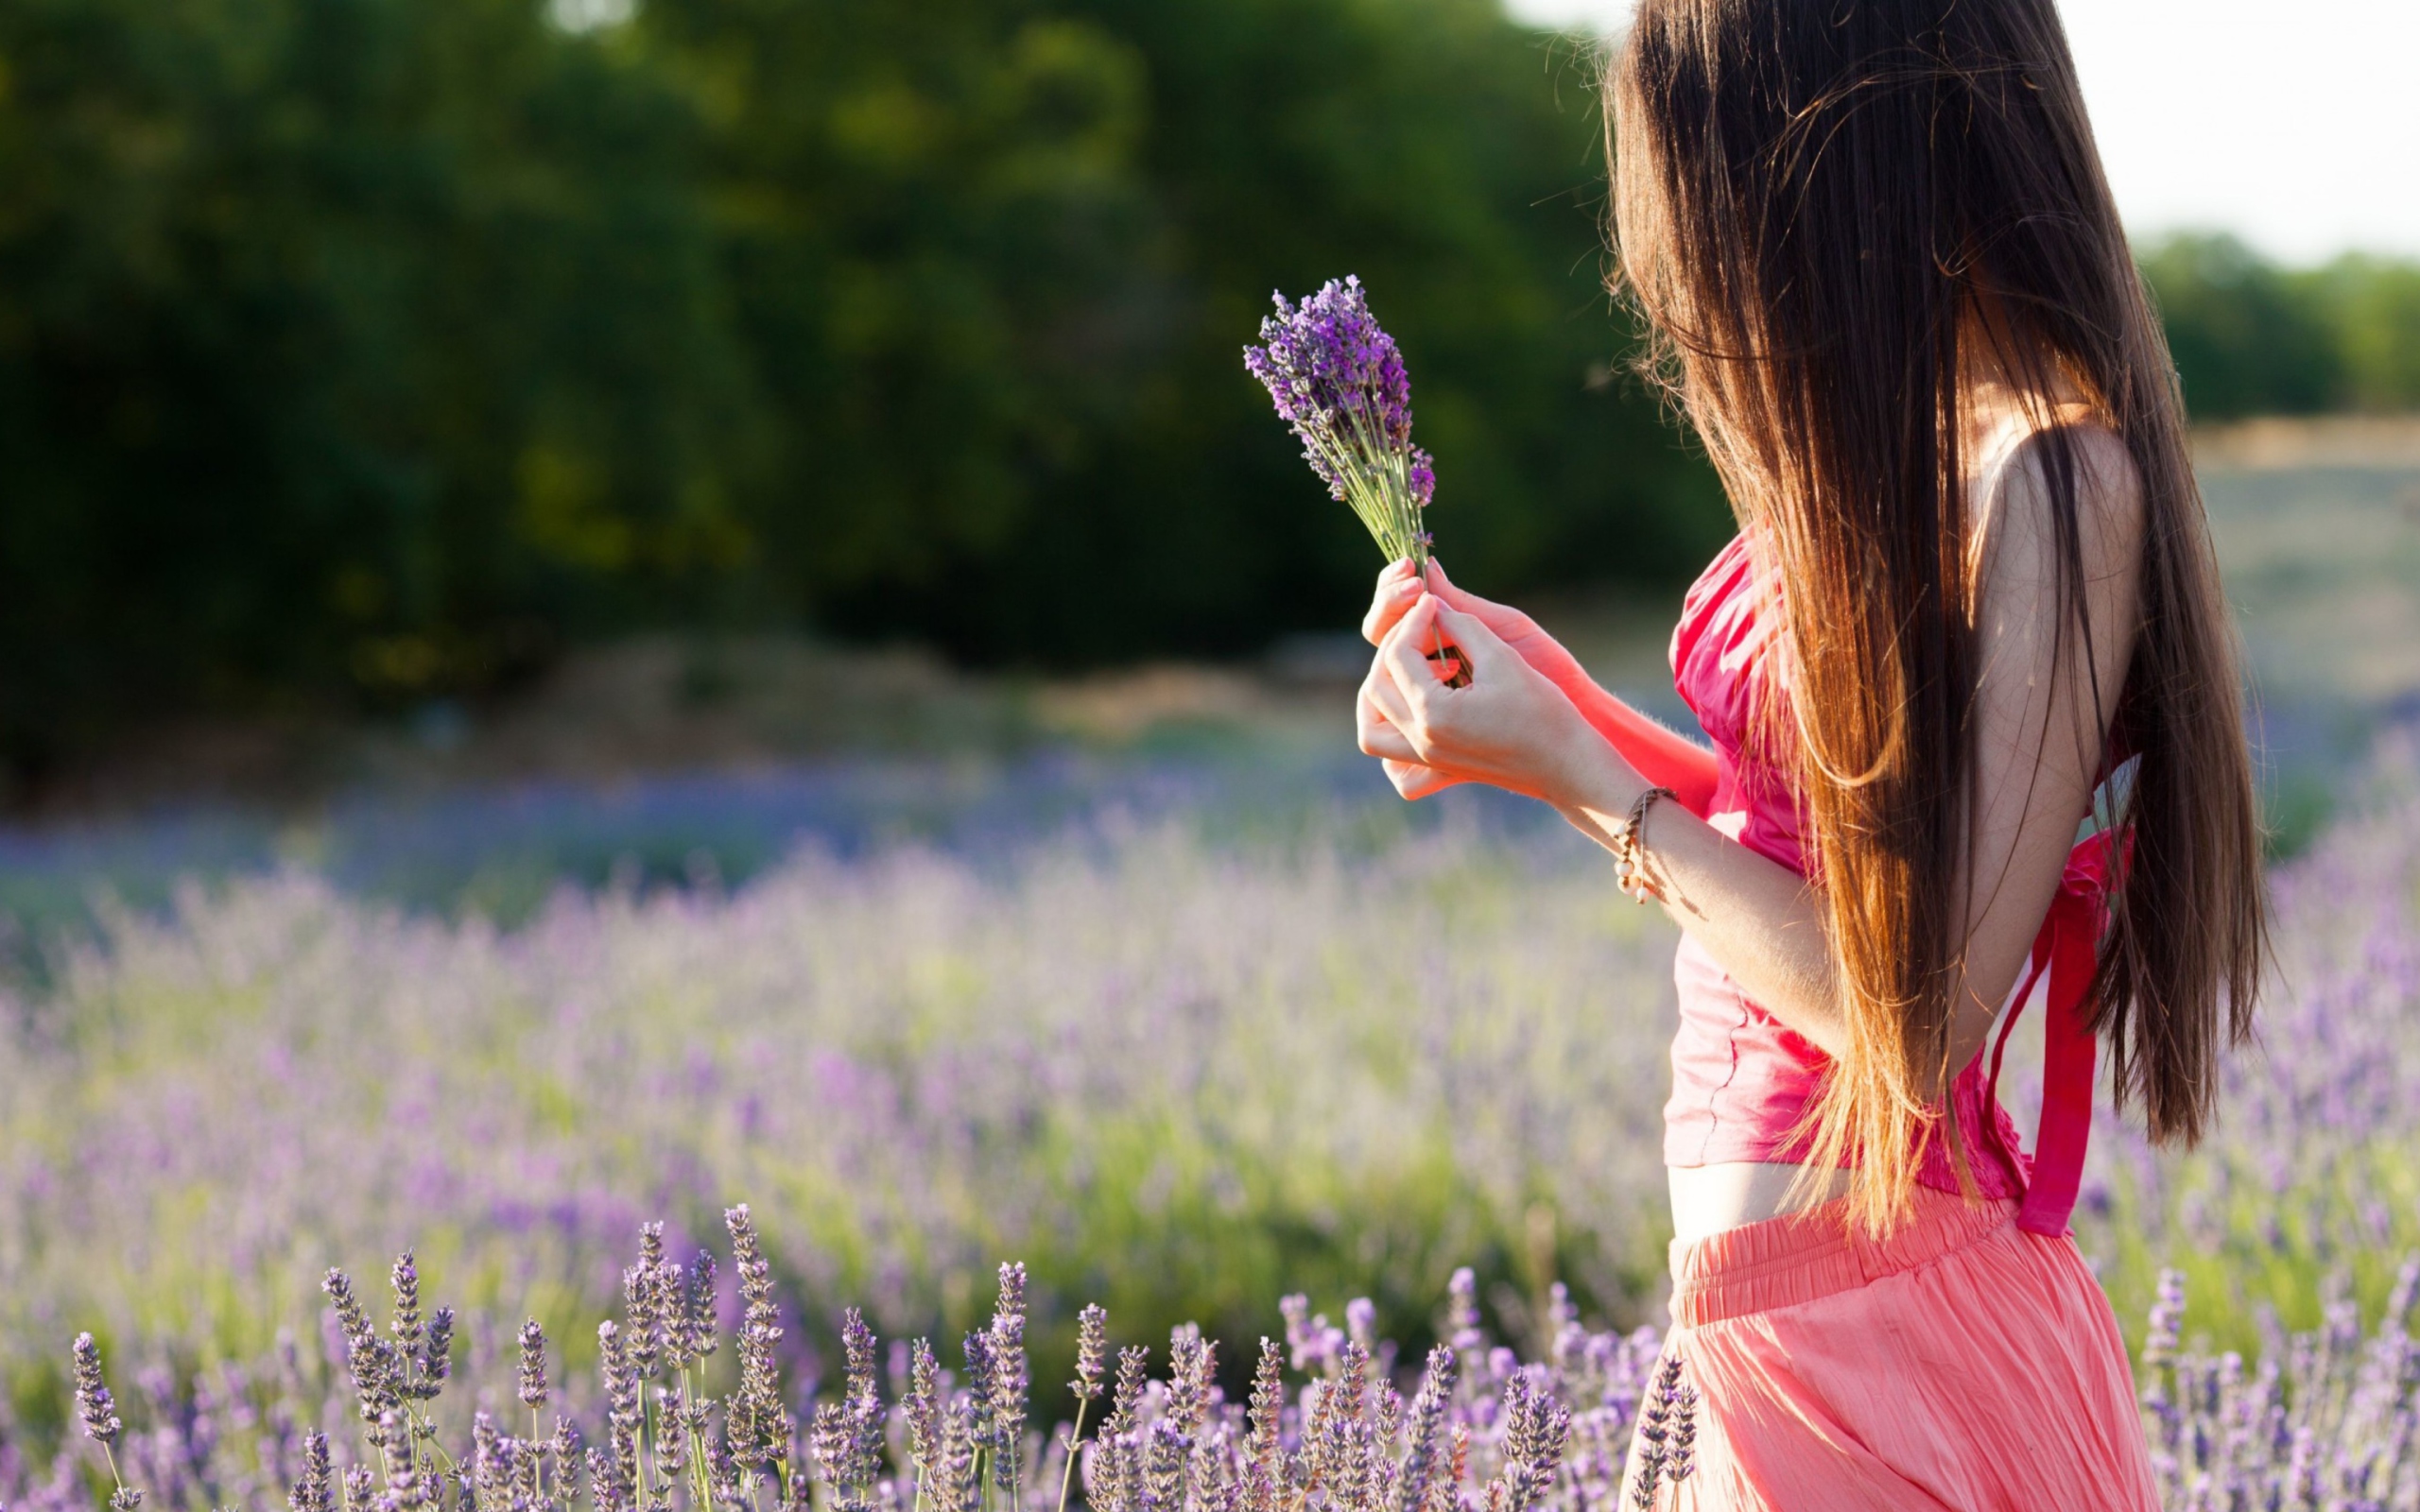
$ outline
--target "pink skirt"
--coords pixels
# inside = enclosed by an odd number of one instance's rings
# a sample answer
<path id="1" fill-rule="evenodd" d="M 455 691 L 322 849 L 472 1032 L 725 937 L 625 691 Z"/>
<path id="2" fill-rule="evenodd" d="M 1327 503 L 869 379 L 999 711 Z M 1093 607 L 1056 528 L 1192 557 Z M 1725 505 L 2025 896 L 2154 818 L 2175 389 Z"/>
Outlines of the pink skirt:
<path id="1" fill-rule="evenodd" d="M 1792 1512 L 2045 1512 L 2107 1508 L 2159 1512 L 2126 1354 L 2112 1310 L 2070 1238 L 2048 1239 L 2017 1229 L 2013 1200 L 1969 1208 L 1957 1195 L 1919 1188 L 1913 1218 L 1887 1241 L 1853 1237 L 1837 1204 L 1672 1246 L 1674 1328 L 1666 1346 L 1697 1393 L 1693 1472 L 1659 1487 L 1655 1507 Z M 1624 1491 L 1637 1484 L 1635 1459 Z"/>

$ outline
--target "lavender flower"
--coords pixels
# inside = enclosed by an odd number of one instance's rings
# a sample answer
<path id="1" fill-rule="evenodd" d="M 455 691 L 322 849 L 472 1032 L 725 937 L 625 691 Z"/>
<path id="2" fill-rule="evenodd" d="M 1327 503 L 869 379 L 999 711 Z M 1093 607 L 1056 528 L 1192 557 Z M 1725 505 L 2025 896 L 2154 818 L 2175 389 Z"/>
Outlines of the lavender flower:
<path id="1" fill-rule="evenodd" d="M 997 1301 L 989 1332 L 990 1359 L 987 1414 L 991 1425 L 994 1473 L 1008 1492 L 1011 1506 L 1019 1505 L 1026 1404 L 1029 1380 L 1025 1342 L 1027 1273 L 1023 1263 L 1001 1264 Z"/>
<path id="2" fill-rule="evenodd" d="M 1374 1354 L 1379 1345 L 1375 1332 L 1376 1311 L 1374 1303 L 1369 1297 L 1358 1297 L 1347 1302 L 1345 1311 L 1347 1335 L 1362 1346 L 1365 1350 Z"/>
<path id="3" fill-rule="evenodd" d="M 590 1482 L 590 1496 L 596 1512 L 632 1512 L 631 1493 L 623 1483 L 613 1456 L 600 1448 L 591 1447 L 586 1451 L 585 1461 Z"/>
<path id="4" fill-rule="evenodd" d="M 1539 1503 L 1552 1484 L 1567 1440 L 1570 1423 L 1568 1411 L 1553 1398 L 1535 1366 L 1514 1371 L 1506 1383 L 1503 1398 L 1503 1467 L 1495 1485 L 1502 1491 L 1490 1497 L 1490 1506 L 1505 1512 L 1528 1512 Z M 1665 1458 L 1666 1474 L 1669 1475 L 1669 1453 Z"/>
<path id="5" fill-rule="evenodd" d="M 1448 1344 L 1461 1355 L 1467 1357 L 1478 1349 L 1483 1340 L 1478 1328 L 1479 1314 L 1475 1273 L 1469 1266 L 1456 1268 L 1448 1280 Z"/>
<path id="6" fill-rule="evenodd" d="M 1245 348 L 1245 366 L 1269 390 L 1278 413 L 1304 442 L 1305 458 L 1338 499 L 1350 505 L 1389 557 L 1425 567 L 1429 542 L 1421 520 L 1436 487 L 1432 459 L 1412 442 L 1409 378 L 1394 340 L 1377 324 L 1357 277 L 1331 282 L 1295 306 L 1281 294 L 1273 296 L 1276 314 L 1261 321 L 1261 346 Z"/>
<path id="7" fill-rule="evenodd" d="M 994 1401 L 994 1343 L 989 1330 L 971 1332 L 963 1337 L 961 1345 L 969 1399 L 977 1415 L 980 1447 L 989 1448 L 994 1437 L 991 1414 Z"/>
<path id="8" fill-rule="evenodd" d="M 2184 1277 L 2180 1271 L 2165 1267 L 2159 1274 L 2155 1302 L 2151 1311 L 2142 1359 L 2145 1366 L 2156 1369 L 2173 1363 L 2179 1342 L 2184 1308 Z"/>
<path id="9" fill-rule="evenodd" d="M 342 1270 L 331 1267 L 322 1279 L 322 1290 L 331 1299 L 341 1331 L 348 1342 L 371 1332 L 372 1327 L 348 1276 Z"/>
<path id="10" fill-rule="evenodd" d="M 1276 1512 L 1283 1473 L 1285 1401 L 1283 1350 L 1276 1341 L 1263 1336 L 1250 1405 L 1250 1435 L 1243 1512 Z"/>
<path id="11" fill-rule="evenodd" d="M 384 1481 L 389 1494 L 404 1506 L 417 1506 L 422 1501 L 416 1472 L 415 1448 L 410 1427 L 401 1412 L 391 1410 L 382 1415 L 375 1438 L 380 1452 Z"/>
<path id="12" fill-rule="evenodd" d="M 772 1474 L 787 1463 L 793 1422 L 780 1396 L 776 1350 L 784 1331 L 778 1326 L 769 1263 L 765 1258 L 747 1205 L 727 1209 L 724 1221 L 734 1242 L 734 1260 L 744 1311 L 736 1343 L 740 1372 L 738 1389 L 726 1404 L 725 1420 L 735 1460 L 745 1469 Z"/>
<path id="13" fill-rule="evenodd" d="M 654 1379 L 659 1371 L 668 1327 L 662 1223 L 654 1222 L 642 1225 L 640 1262 L 624 1272 L 625 1310 L 629 1332 L 625 1349 L 633 1370 L 641 1381 Z"/>
<path id="14" fill-rule="evenodd" d="M 581 1438 L 579 1429 L 569 1419 L 559 1418 L 553 1434 L 544 1445 L 546 1468 L 551 1469 L 552 1474 L 545 1486 L 546 1499 L 550 1504 L 558 1503 L 567 1506 L 575 1500 L 573 1486 L 579 1469 L 582 1462 Z"/>
<path id="15" fill-rule="evenodd" d="M 942 1442 L 942 1415 L 944 1410 L 938 1363 L 927 1340 L 920 1338 L 912 1342 L 908 1386 L 901 1406 L 914 1477 L 920 1487 L 933 1484 L 938 1473 Z"/>
<path id="16" fill-rule="evenodd" d="M 1172 1332 L 1170 1351 L 1170 1376 L 1165 1413 L 1191 1432 L 1198 1432 L 1207 1415 L 1216 1347 L 1201 1337 L 1198 1328 L 1188 1324 Z"/>
<path id="17" fill-rule="evenodd" d="M 980 1502 L 978 1434 L 975 1403 L 970 1397 L 960 1396 L 953 1402 L 943 1420 L 942 1452 L 930 1500 L 937 1512 L 975 1512 Z"/>
<path id="18" fill-rule="evenodd" d="M 519 1333 L 519 1366 L 517 1395 L 523 1404 L 535 1412 L 545 1404 L 549 1396 L 546 1369 L 546 1340 L 542 1328 L 535 1318 L 526 1320 Z"/>
<path id="19" fill-rule="evenodd" d="M 1149 1349 L 1133 1346 L 1120 1349 L 1117 1376 L 1109 1415 L 1096 1441 L 1088 1479 L 1088 1503 L 1099 1512 L 1139 1512 L 1143 1503 L 1144 1435 L 1149 1430 L 1142 1417 L 1149 1386 Z"/>
<path id="20" fill-rule="evenodd" d="M 350 1280 L 341 1271 L 330 1269 L 322 1285 L 335 1303 L 346 1343 L 346 1364 L 356 1392 L 358 1415 L 365 1423 L 374 1427 L 400 1404 L 404 1386 L 402 1360 L 394 1346 L 376 1332 L 352 1289 Z"/>
<path id="21" fill-rule="evenodd" d="M 686 1272 L 679 1303 L 681 1326 L 680 1354 L 687 1364 L 697 1364 L 715 1354 L 718 1345 L 715 1313 L 717 1265 L 713 1256 L 701 1248 Z"/>
<path id="22" fill-rule="evenodd" d="M 1132 1433 L 1149 1381 L 1149 1349 L 1142 1346 L 1132 1346 L 1120 1349 L 1117 1382 L 1113 1399 L 1112 1414 L 1104 1432 L 1120 1435 Z"/>
<path id="23" fill-rule="evenodd" d="M 328 1442 L 324 1434 L 315 1431 L 304 1435 L 302 1469 L 288 1496 L 289 1512 L 337 1512 L 334 1502 Z"/>
<path id="24" fill-rule="evenodd" d="M 1088 1304 L 1079 1313 L 1076 1379 L 1070 1383 L 1070 1389 L 1083 1403 L 1096 1400 L 1100 1397 L 1106 1367 L 1106 1311 L 1098 1304 Z"/>
<path id="25" fill-rule="evenodd" d="M 475 1414 L 473 1426 L 472 1485 L 475 1501 L 481 1505 L 493 1505 L 506 1489 L 507 1480 L 501 1454 L 502 1438 L 490 1413 L 481 1411 Z"/>
<path id="26" fill-rule="evenodd" d="M 78 1415 L 89 1436 L 100 1443 L 111 1470 L 114 1488 L 109 1503 L 113 1512 L 135 1512 L 143 1501 L 143 1492 L 126 1486 L 118 1470 L 113 1446 L 124 1429 L 102 1374 L 98 1349 L 91 1332 L 78 1333 L 73 1347 L 74 1395 Z"/>
<path id="27" fill-rule="evenodd" d="M 398 1257 L 389 1272 L 394 1302 L 389 1328 L 397 1344 L 407 1357 L 415 1353 L 422 1340 L 423 1326 L 420 1309 L 418 1274 L 413 1253 L 407 1250 Z"/>
<path id="28" fill-rule="evenodd" d="M 1422 1512 L 1428 1501 L 1431 1488 L 1444 1469 L 1448 1447 L 1444 1421 L 1452 1398 L 1456 1363 L 1452 1349 L 1441 1344 L 1430 1349 L 1419 1391 L 1412 1403 L 1409 1448 L 1396 1487 L 1395 1512 Z"/>
<path id="29" fill-rule="evenodd" d="M 1141 1468 L 1142 1507 L 1151 1509 L 1183 1507 L 1185 1503 L 1184 1477 L 1192 1448 L 1192 1439 L 1178 1423 L 1164 1418 L 1150 1423 L 1147 1431 Z"/>
<path id="30" fill-rule="evenodd" d="M 450 1377 L 453 1338 L 456 1323 L 456 1313 L 449 1307 L 440 1307 L 431 1314 L 420 1361 L 423 1378 L 416 1387 L 415 1394 L 422 1400 L 432 1400 L 440 1394 L 441 1386 Z"/>
<path id="31" fill-rule="evenodd" d="M 1346 1334 L 1328 1324 L 1324 1314 L 1311 1315 L 1306 1297 L 1297 1294 L 1282 1297 L 1279 1304 L 1290 1350 L 1290 1365 L 1294 1369 L 1333 1375 L 1338 1367 Z"/>
<path id="32" fill-rule="evenodd" d="M 1652 1507 L 1658 1486 L 1666 1476 L 1672 1430 L 1671 1416 L 1677 1399 L 1681 1364 L 1677 1354 L 1665 1358 L 1651 1387 L 1635 1431 L 1641 1447 L 1637 1452 L 1637 1469 L 1631 1489 L 1633 1506 L 1643 1509 Z"/>
<path id="33" fill-rule="evenodd" d="M 88 1435 L 108 1447 L 113 1445 L 124 1427 L 115 1410 L 113 1398 L 104 1380 L 96 1343 L 90 1332 L 78 1334 L 73 1346 L 75 1400 L 78 1415 Z"/>
<path id="34" fill-rule="evenodd" d="M 842 1337 L 845 1365 L 841 1400 L 822 1404 L 816 1413 L 811 1433 L 813 1454 L 833 1492 L 833 1506 L 843 1512 L 869 1512 L 875 1482 L 880 1472 L 886 1413 L 879 1397 L 875 1367 L 876 1340 L 857 1308 L 844 1313 Z"/>
<path id="35" fill-rule="evenodd" d="M 1693 1385 L 1683 1384 L 1678 1389 L 1671 1405 L 1669 1448 L 1667 1458 L 1666 1472 L 1668 1480 L 1676 1484 L 1688 1478 L 1694 1469 L 1695 1411 L 1699 1395 Z"/>
<path id="36" fill-rule="evenodd" d="M 634 1506 L 641 1488 L 640 1469 L 641 1400 L 639 1376 L 630 1361 L 621 1328 L 609 1319 L 598 1326 L 600 1366 L 607 1400 L 607 1444 L 601 1454 L 592 1451 L 591 1471 L 598 1506 L 624 1508 Z"/>

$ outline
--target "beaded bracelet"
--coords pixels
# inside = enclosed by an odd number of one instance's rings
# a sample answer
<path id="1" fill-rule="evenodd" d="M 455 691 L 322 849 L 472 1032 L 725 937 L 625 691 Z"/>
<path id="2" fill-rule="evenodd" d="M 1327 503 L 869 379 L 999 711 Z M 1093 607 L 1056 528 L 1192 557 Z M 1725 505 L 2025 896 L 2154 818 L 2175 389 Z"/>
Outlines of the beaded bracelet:
<path id="1" fill-rule="evenodd" d="M 1663 902 L 1662 891 L 1648 875 L 1642 834 L 1647 813 L 1658 799 L 1677 797 L 1668 787 L 1649 787 L 1635 799 L 1623 825 L 1615 835 L 1615 854 L 1617 888 L 1643 907 L 1651 896 Z"/>

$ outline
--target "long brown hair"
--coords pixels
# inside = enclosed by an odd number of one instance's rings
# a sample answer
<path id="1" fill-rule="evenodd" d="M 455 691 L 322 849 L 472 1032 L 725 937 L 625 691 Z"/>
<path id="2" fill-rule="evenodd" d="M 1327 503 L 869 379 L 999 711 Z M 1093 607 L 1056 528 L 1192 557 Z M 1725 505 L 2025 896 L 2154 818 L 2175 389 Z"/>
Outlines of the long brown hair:
<path id="1" fill-rule="evenodd" d="M 1925 1140 L 1945 1136 L 1964 1173 L 1961 1136 L 1917 1089 L 1946 1085 L 1974 800 L 1977 577 L 1962 432 L 1980 349 L 2033 398 L 2079 394 L 2130 453 L 2144 505 L 2137 627 L 2111 742 L 2129 760 L 2111 821 L 2130 833 L 2130 850 L 2086 1012 L 2109 1049 L 2119 1105 L 2138 1098 L 2154 1139 L 2193 1142 L 2210 1122 L 2220 1046 L 2245 1039 L 2264 955 L 2260 846 L 2237 664 L 2166 344 L 2122 235 L 2052 0 L 1644 0 L 1611 65 L 1607 94 L 1619 281 L 1651 332 L 1651 367 L 1696 426 L 1772 573 L 1789 624 L 1790 751 L 1835 947 L 1848 1033 L 1811 1126 L 1810 1166 L 1854 1158 L 1853 1210 L 1868 1228 L 1888 1228 L 1905 1210 Z M 2070 432 L 2046 424 L 2033 438 L 2059 544 L 2060 651 L 2092 666 L 2079 530 L 2079 456 Z"/>

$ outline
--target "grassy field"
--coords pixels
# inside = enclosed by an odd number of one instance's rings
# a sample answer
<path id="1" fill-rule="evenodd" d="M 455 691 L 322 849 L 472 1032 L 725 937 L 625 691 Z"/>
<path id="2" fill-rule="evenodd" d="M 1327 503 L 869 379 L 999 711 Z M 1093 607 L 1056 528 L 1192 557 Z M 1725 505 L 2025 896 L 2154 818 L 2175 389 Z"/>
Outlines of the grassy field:
<path id="1" fill-rule="evenodd" d="M 2420 422 L 2340 421 L 2329 422 L 2255 422 L 2204 438 L 2201 472 L 2232 601 L 2241 620 L 2259 704 L 2261 732 L 2270 762 L 2273 815 L 2290 850 L 2307 837 L 2328 810 L 2337 779 L 2360 761 L 2379 728 L 2420 722 Z"/>

